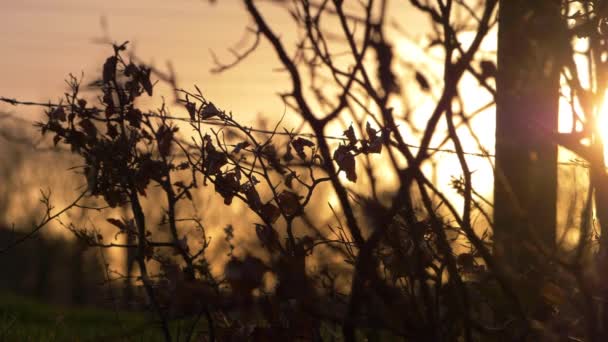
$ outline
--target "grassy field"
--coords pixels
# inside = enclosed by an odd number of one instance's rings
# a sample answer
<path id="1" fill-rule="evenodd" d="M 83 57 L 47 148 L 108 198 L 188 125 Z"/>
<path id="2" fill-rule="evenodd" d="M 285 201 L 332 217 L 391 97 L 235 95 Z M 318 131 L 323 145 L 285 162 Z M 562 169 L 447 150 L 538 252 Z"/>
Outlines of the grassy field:
<path id="1" fill-rule="evenodd" d="M 105 309 L 65 307 L 52 305 L 28 298 L 0 292 L 0 341 L 153 341 L 164 341 L 159 328 L 152 317 L 142 313 L 128 312 L 117 312 Z M 195 319 L 174 320 L 170 324 L 173 341 L 186 341 Z M 401 341 L 387 332 L 362 329 L 357 331 L 357 341 Z M 333 324 L 321 323 L 322 340 L 342 341 L 340 327 Z M 206 331 L 205 318 L 198 320 L 195 331 Z M 195 332 L 189 341 L 200 341 L 200 337 Z"/>
<path id="2" fill-rule="evenodd" d="M 89 308 L 75 308 L 54 306 L 31 299 L 4 293 L 0 293 L 0 341 L 163 341 L 158 327 L 150 317 L 140 313 L 118 312 L 108 310 Z M 172 323 L 173 336 L 175 340 L 184 340 L 191 326 L 191 321 L 177 321 Z"/>

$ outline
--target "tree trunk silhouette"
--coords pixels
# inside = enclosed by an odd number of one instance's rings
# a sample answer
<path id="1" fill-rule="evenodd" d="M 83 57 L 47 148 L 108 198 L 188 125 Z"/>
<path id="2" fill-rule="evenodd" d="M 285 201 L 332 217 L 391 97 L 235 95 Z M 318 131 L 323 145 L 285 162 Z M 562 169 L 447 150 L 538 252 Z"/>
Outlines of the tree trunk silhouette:
<path id="1" fill-rule="evenodd" d="M 531 279 L 535 268 L 543 266 L 532 256 L 540 254 L 529 249 L 540 246 L 550 251 L 555 246 L 557 182 L 557 147 L 554 135 L 557 131 L 558 118 L 559 80 L 562 51 L 559 47 L 564 41 L 562 21 L 558 2 L 545 0 L 532 1 L 526 0 L 501 1 L 499 13 L 497 93 L 496 134 L 496 156 L 494 202 L 494 230 L 495 252 L 507 262 L 517 274 L 524 275 L 527 281 L 535 282 L 540 279 Z"/>

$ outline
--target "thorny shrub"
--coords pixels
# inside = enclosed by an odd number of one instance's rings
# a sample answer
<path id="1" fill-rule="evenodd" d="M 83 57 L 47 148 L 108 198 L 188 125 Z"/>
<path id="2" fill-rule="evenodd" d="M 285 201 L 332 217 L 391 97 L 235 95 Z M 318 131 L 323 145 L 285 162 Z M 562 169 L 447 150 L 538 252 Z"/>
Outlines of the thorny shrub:
<path id="1" fill-rule="evenodd" d="M 308 327 L 302 328 L 302 313 L 293 308 L 283 312 L 277 307 L 286 305 L 308 307 L 304 312 L 321 310 L 315 304 L 316 287 L 326 283 L 334 291 L 331 274 L 326 270 L 318 276 L 327 278 L 325 282 L 313 285 L 306 273 L 305 260 L 317 245 L 331 242 L 343 245 L 352 263 L 355 257 L 345 233 L 338 233 L 339 240 L 333 241 L 321 236 L 296 236 L 293 231 L 294 222 L 312 199 L 315 188 L 330 179 L 321 173 L 323 162 L 313 138 L 286 131 L 282 134 L 275 129 L 262 140 L 254 135 L 255 130 L 242 126 L 229 115 L 204 98 L 201 92 L 192 93 L 180 90 L 187 117 L 171 117 L 164 106 L 157 112 L 144 112 L 137 107 L 136 100 L 144 94 L 154 94 L 150 68 L 126 60 L 120 53 L 126 49 L 124 45 L 114 47 L 115 53 L 104 62 L 102 78 L 95 84 L 99 89 L 101 106 L 93 106 L 80 96 L 80 81 L 72 76 L 69 81 L 71 91 L 63 103 L 47 111 L 47 120 L 39 125 L 43 134 L 52 134 L 54 144 L 65 144 L 83 159 L 82 175 L 86 180 L 88 196 L 101 197 L 109 207 L 129 206 L 132 218 L 107 218 L 107 223 L 115 227 L 119 234 L 129 235 L 135 243 L 130 246 L 107 242 L 98 230 L 67 227 L 92 246 L 137 249 L 137 260 L 143 283 L 150 305 L 160 317 L 167 337 L 169 314 L 195 313 L 202 309 L 222 312 L 239 305 L 249 306 L 254 299 L 253 291 L 261 286 L 265 272 L 272 272 L 277 280 L 274 296 L 265 296 L 255 299 L 261 303 L 267 328 L 256 327 L 268 334 L 292 334 L 294 328 L 305 336 L 314 333 L 312 315 Z M 193 201 L 192 191 L 210 184 L 228 207 L 236 199 L 242 201 L 260 220 L 253 225 L 260 244 L 270 256 L 270 265 L 252 255 L 241 260 L 233 257 L 226 265 L 223 280 L 217 281 L 210 273 L 204 254 L 210 240 L 204 239 L 199 251 L 191 251 L 186 236 L 180 233 L 177 209 L 183 201 Z M 352 126 L 344 132 L 345 140 L 333 152 L 333 160 L 350 181 L 356 182 L 356 155 L 380 152 L 389 132 L 376 130 L 367 124 L 367 139 L 357 139 Z M 157 241 L 141 205 L 141 197 L 146 197 L 151 186 L 160 186 L 166 197 L 162 225 L 168 224 L 171 234 L 170 241 Z M 162 280 L 151 280 L 147 264 L 152 261 L 160 263 L 164 276 Z M 187 129 L 192 133 L 191 141 L 183 140 L 178 133 Z M 246 324 L 233 319 L 224 329 L 229 329 Z M 280 148 L 275 142 L 276 133 L 287 138 Z M 189 219 L 204 233 L 202 222 L 194 217 Z M 402 273 L 394 273 L 393 279 L 400 277 Z M 160 249 L 168 249 L 170 257 Z M 161 291 L 172 291 L 169 296 Z M 264 196 L 260 189 L 266 187 Z"/>
<path id="2" fill-rule="evenodd" d="M 361 275 L 368 290 L 354 295 L 336 280 L 339 276 L 328 261 L 312 273 L 305 265 L 317 246 L 324 245 L 352 266 L 359 261 L 356 243 L 341 225 L 313 235 L 295 235 L 294 226 L 314 197 L 315 188 L 339 175 L 328 173 L 313 136 L 275 129 L 266 131 L 245 127 L 205 98 L 201 92 L 178 91 L 184 116 L 171 116 L 165 106 L 156 112 L 140 110 L 135 100 L 146 94 L 151 96 L 154 90 L 151 69 L 123 57 L 125 45 L 114 45 L 114 54 L 104 62 L 102 77 L 97 83 L 100 105 L 93 105 L 80 96 L 80 81 L 72 76 L 69 81 L 71 91 L 62 103 L 49 109 L 46 120 L 39 125 L 43 134 L 51 134 L 55 144 L 66 144 L 85 163 L 80 172 L 87 185 L 87 195 L 102 198 L 110 208 L 125 206 L 133 217 L 107 217 L 107 223 L 130 237 L 131 244 L 117 244 L 97 230 L 66 225 L 78 237 L 94 247 L 137 249 L 136 258 L 148 305 L 158 316 L 166 338 L 170 339 L 169 321 L 184 315 L 207 315 L 207 335 L 212 339 L 249 338 L 261 340 L 290 338 L 319 339 L 324 331 L 341 323 L 348 316 L 349 296 L 361 296 L 363 310 L 349 318 L 357 327 L 403 336 L 425 336 L 425 325 L 414 325 L 429 318 L 458 321 L 459 301 L 448 294 L 454 285 L 444 280 L 447 259 L 436 230 L 452 231 L 449 241 L 457 240 L 458 229 L 398 209 L 392 213 L 377 201 L 359 196 L 359 215 L 370 231 L 386 230 Z M 200 218 L 181 219 L 177 213 L 181 203 L 196 201 L 193 192 L 210 185 L 228 207 L 236 200 L 243 202 L 260 219 L 252 224 L 260 246 L 269 257 L 265 260 L 252 255 L 241 258 L 231 257 L 219 278 L 211 273 L 205 253 L 210 241 L 205 236 L 196 251 L 182 231 L 184 222 L 195 225 L 204 234 L 205 229 Z M 332 153 L 333 161 L 350 182 L 357 182 L 356 164 L 358 155 L 379 154 L 388 143 L 391 130 L 375 128 L 368 122 L 363 139 L 350 126 Z M 166 202 L 154 209 L 163 211 L 161 224 L 169 227 L 170 239 L 159 240 L 140 203 L 152 187 L 161 187 Z M 457 257 L 457 267 L 464 276 L 480 277 L 486 270 L 477 260 L 477 251 L 472 250 Z M 262 290 L 266 272 L 276 278 L 276 285 L 270 293 Z M 152 277 L 148 265 L 157 262 L 162 275 Z M 234 229 L 230 226 L 225 229 L 229 241 Z M 394 219 L 387 223 L 384 215 L 393 215 Z M 456 329 L 452 323 L 444 329 Z"/>

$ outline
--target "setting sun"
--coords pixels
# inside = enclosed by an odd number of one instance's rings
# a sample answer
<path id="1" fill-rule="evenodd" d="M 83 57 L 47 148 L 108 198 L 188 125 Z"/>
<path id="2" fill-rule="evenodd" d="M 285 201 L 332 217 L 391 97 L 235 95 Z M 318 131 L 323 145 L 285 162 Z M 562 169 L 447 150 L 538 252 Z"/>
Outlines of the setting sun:
<path id="1" fill-rule="evenodd" d="M 596 126 L 595 131 L 596 130 L 604 146 L 604 162 L 608 167 L 608 96 L 604 95 L 604 101 L 599 108 L 596 122 Z"/>

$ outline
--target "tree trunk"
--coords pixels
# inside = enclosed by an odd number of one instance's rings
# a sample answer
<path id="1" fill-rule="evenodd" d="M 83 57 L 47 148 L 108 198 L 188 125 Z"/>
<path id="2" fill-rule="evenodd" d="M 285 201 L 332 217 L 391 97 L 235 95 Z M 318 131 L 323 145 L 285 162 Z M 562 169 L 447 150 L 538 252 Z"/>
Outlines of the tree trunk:
<path id="1" fill-rule="evenodd" d="M 499 19 L 496 132 L 496 157 L 494 203 L 494 230 L 495 252 L 518 274 L 535 274 L 535 261 L 529 248 L 537 241 L 549 250 L 555 247 L 557 183 L 557 146 L 554 135 L 557 131 L 558 119 L 559 79 L 562 51 L 559 47 L 563 42 L 563 28 L 560 13 L 559 2 L 548 0 L 509 0 L 500 2 Z"/>

